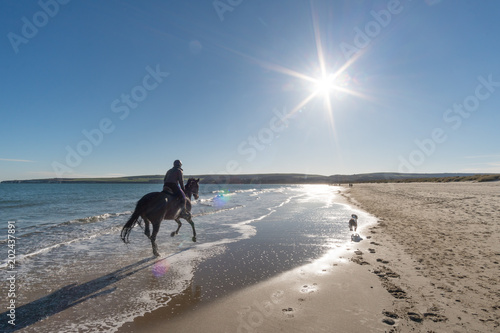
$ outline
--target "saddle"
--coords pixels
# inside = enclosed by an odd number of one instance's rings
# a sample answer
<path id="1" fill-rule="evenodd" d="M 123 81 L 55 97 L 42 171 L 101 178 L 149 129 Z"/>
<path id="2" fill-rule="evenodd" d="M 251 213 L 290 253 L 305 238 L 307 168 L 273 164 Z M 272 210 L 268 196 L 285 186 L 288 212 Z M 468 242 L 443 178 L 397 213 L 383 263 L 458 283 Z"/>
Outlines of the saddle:
<path id="1" fill-rule="evenodd" d="M 172 189 L 168 187 L 166 187 L 159 193 L 162 193 L 170 197 L 171 198 L 170 200 L 174 199 L 176 201 L 181 201 L 182 199 L 183 198 L 179 195 L 174 193 Z"/>
<path id="2" fill-rule="evenodd" d="M 162 193 L 169 194 L 173 196 L 175 195 L 173 191 L 171 191 L 173 190 L 167 187 L 165 187 L 162 191 Z"/>

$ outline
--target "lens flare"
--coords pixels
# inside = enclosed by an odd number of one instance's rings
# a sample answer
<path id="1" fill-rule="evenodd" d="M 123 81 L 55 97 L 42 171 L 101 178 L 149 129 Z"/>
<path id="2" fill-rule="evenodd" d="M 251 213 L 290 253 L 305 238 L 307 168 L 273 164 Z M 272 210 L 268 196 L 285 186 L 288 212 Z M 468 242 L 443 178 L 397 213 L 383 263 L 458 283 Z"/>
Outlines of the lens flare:
<path id="1" fill-rule="evenodd" d="M 219 208 L 225 206 L 228 202 L 230 199 L 230 194 L 231 196 L 230 190 L 221 190 L 213 199 L 213 200 L 215 207 Z"/>
<path id="2" fill-rule="evenodd" d="M 152 270 L 153 275 L 158 278 L 164 276 L 168 271 L 170 267 L 170 264 L 165 260 L 161 260 L 159 261 L 158 261 L 153 265 Z"/>

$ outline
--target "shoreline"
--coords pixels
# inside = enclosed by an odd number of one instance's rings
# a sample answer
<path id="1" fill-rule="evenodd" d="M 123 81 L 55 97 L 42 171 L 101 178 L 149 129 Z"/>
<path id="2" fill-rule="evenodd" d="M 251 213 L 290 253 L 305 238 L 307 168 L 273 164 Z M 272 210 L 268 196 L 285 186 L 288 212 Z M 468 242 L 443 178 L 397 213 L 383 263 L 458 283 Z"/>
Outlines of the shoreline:
<path id="1" fill-rule="evenodd" d="M 500 258 L 499 183 L 473 183 L 439 184 L 412 183 L 408 184 L 365 184 L 343 189 L 342 194 L 345 203 L 362 209 L 377 217 L 379 222 L 361 233 L 363 240 L 345 247 L 344 253 L 334 252 L 318 260 L 230 294 L 193 310 L 189 310 L 167 322 L 159 315 L 151 314 L 154 320 L 136 326 L 124 325 L 118 332 L 202 331 L 207 332 L 274 332 L 280 330 L 290 332 L 329 332 L 332 328 L 341 332 L 491 332 L 498 329 L 500 320 L 500 302 L 498 268 Z"/>

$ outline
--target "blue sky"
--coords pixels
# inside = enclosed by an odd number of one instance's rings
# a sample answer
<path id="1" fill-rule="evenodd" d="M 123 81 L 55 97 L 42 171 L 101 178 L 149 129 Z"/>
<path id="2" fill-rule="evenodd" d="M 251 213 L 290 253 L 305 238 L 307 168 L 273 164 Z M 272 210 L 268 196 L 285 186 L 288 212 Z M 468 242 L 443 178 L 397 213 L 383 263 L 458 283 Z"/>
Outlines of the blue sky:
<path id="1" fill-rule="evenodd" d="M 1 51 L 0 56 L 1 120 L 0 180 L 63 177 L 121 176 L 165 173 L 175 159 L 182 159 L 186 174 L 299 172 L 328 175 L 379 172 L 474 172 L 500 173 L 500 113 L 500 40 L 499 1 L 406 0 L 362 1 L 252 0 L 188 1 L 107 1 L 55 0 L 25 1 L 3 0 L 0 4 Z"/>

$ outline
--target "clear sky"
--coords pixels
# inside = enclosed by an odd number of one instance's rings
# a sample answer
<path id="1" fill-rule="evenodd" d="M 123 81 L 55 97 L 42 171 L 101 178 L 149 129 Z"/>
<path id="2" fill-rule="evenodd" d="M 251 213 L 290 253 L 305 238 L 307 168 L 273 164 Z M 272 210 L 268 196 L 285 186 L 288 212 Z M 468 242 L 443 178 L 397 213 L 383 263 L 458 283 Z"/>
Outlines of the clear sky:
<path id="1" fill-rule="evenodd" d="M 176 158 L 182 160 L 185 174 L 220 173 L 307 173 L 327 175 L 378 172 L 475 172 L 500 173 L 500 26 L 498 1 L 404 0 L 361 1 L 269 0 L 163 1 L 101 0 L 4 0 L 0 2 L 0 113 L 0 180 L 63 177 L 87 177 L 163 174 Z"/>

